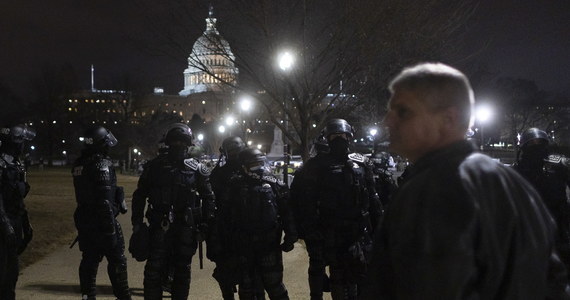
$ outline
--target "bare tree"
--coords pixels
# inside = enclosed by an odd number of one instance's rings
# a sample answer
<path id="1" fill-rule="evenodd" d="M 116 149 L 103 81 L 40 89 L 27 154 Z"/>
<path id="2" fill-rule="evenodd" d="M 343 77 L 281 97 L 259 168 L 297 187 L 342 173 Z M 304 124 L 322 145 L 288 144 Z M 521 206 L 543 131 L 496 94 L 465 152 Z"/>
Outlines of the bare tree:
<path id="1" fill-rule="evenodd" d="M 560 106 L 549 102 L 550 95 L 546 92 L 539 89 L 535 82 L 523 79 L 507 78 L 500 78 L 495 85 L 495 91 L 497 94 L 497 100 L 500 106 L 499 110 L 503 116 L 503 121 L 504 125 L 500 133 L 501 138 L 513 143 L 515 146 L 517 143 L 517 135 L 531 127 L 537 127 L 546 131 L 557 130 L 562 126 L 564 122 L 560 122 L 560 116 L 556 116 L 560 110 Z"/>
<path id="2" fill-rule="evenodd" d="M 304 159 L 308 158 L 310 145 L 329 119 L 337 117 L 350 118 L 359 106 L 368 105 L 367 111 L 382 113 L 387 94 L 385 90 L 386 81 L 403 66 L 415 61 L 435 59 L 447 51 L 454 50 L 447 43 L 452 34 L 460 30 L 473 12 L 475 5 L 470 1 L 433 0 L 425 1 L 370 0 L 352 1 L 341 0 L 291 1 L 263 0 L 221 0 L 216 3 L 216 11 L 223 23 L 219 26 L 232 47 L 235 56 L 225 52 L 224 45 L 215 40 L 219 36 L 211 35 L 210 50 L 231 59 L 240 70 L 239 88 L 252 94 L 258 91 L 257 103 L 263 106 L 271 122 L 282 130 L 288 142 L 301 153 Z M 190 53 L 190 44 L 181 43 L 172 33 L 180 35 L 178 30 L 162 30 L 155 25 L 156 33 L 173 44 L 161 47 L 163 52 L 176 55 L 183 49 Z M 277 66 L 276 57 L 283 50 L 289 50 L 295 61 L 289 70 L 284 71 Z M 216 76 L 207 63 L 189 56 L 190 65 Z M 214 77 L 222 84 L 231 84 L 224 78 Z"/>

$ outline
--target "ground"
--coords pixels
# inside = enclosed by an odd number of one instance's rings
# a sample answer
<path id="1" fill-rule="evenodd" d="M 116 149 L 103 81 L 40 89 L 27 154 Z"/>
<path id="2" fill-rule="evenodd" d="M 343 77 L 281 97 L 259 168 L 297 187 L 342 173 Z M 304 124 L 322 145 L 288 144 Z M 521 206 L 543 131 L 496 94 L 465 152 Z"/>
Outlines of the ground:
<path id="1" fill-rule="evenodd" d="M 46 168 L 43 172 L 32 168 L 27 176 L 31 186 L 31 192 L 26 199 L 26 203 L 34 230 L 34 238 L 21 257 L 24 266 L 21 270 L 16 291 L 17 300 L 64 300 L 79 299 L 80 295 L 79 289 L 78 270 L 81 254 L 77 246 L 70 250 L 69 246 L 75 238 L 76 233 L 73 221 L 73 212 L 76 206 L 70 168 Z M 293 251 L 284 254 L 284 282 L 289 292 L 290 299 L 309 299 L 307 276 L 308 258 L 303 243 L 297 242 Z M 204 270 L 198 268 L 198 258 L 194 257 L 192 268 L 192 279 L 189 299 L 222 299 L 216 282 L 211 276 L 214 266 L 212 262 L 204 258 Z M 128 260 L 129 283 L 134 299 L 142 299 L 144 262 L 137 262 L 126 252 Z M 114 299 L 106 271 L 107 263 L 103 260 L 100 266 L 97 279 L 98 291 L 98 300 Z M 117 183 L 125 188 L 125 194 L 128 205 L 139 177 L 119 175 Z M 123 227 L 126 242 L 131 234 L 130 217 L 129 212 L 118 218 Z M 331 299 L 329 295 L 325 295 L 324 300 Z"/>

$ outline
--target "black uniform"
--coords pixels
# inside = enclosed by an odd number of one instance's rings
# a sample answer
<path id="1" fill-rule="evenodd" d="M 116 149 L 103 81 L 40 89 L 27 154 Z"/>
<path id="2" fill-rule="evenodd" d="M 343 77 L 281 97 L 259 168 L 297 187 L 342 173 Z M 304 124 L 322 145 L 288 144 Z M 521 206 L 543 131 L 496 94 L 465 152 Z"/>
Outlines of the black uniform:
<path id="1" fill-rule="evenodd" d="M 217 245 L 208 248 L 208 258 L 216 263 L 213 276 L 218 282 L 222 293 L 222 297 L 226 300 L 230 300 L 234 299 L 234 290 L 237 283 L 237 278 L 234 273 L 235 261 L 231 261 L 233 256 L 228 245 L 229 240 L 224 240 L 219 237 L 219 233 L 221 228 L 217 227 L 214 236 L 215 241 L 212 243 Z M 211 174 L 210 179 L 214 193 L 217 198 L 216 206 L 219 211 L 223 211 L 224 204 L 218 195 L 222 195 L 228 187 L 227 184 L 231 178 L 241 170 L 241 166 L 237 160 L 227 160 L 223 166 L 214 168 Z M 219 226 L 224 223 L 216 221 L 214 226 Z"/>
<path id="2" fill-rule="evenodd" d="M 0 196 L 2 201 L 0 201 L 0 233 L 2 242 L 0 246 L 0 258 L 1 262 L 0 271 L 0 299 L 10 300 L 15 299 L 15 288 L 19 272 L 18 257 L 24 250 L 32 237 L 32 229 L 30 225 L 26 208 L 24 204 L 24 198 L 27 194 L 29 190 L 29 186 L 26 180 L 26 174 L 23 166 L 17 158 L 6 153 L 0 153 Z"/>
<path id="3" fill-rule="evenodd" d="M 528 165 L 524 159 L 521 159 L 514 167 L 517 171 L 527 179 L 539 193 L 554 219 L 557 226 L 556 245 L 562 260 L 568 269 L 570 268 L 570 210 L 566 190 L 570 185 L 570 173 L 568 169 L 568 158 L 558 155 L 548 155 L 544 161 L 542 167 L 535 167 Z"/>
<path id="4" fill-rule="evenodd" d="M 325 264 L 329 265 L 331 290 L 333 299 L 356 299 L 357 291 L 357 284 L 364 274 L 367 265 L 366 258 L 371 246 L 371 231 L 376 225 L 382 213 L 381 205 L 375 190 L 371 168 L 365 156 L 354 153 L 345 155 L 324 154 L 322 159 L 309 161 L 304 168 L 307 185 L 305 199 L 314 203 L 307 203 L 307 218 L 304 222 L 305 239 L 313 241 L 308 246 L 310 252 L 318 253 L 322 251 Z M 321 282 L 315 278 L 316 283 Z"/>
<path id="5" fill-rule="evenodd" d="M 85 150 L 74 164 L 72 171 L 77 203 L 78 205 L 74 215 L 75 225 L 78 231 L 78 240 L 80 249 L 82 253 L 82 258 L 79 269 L 81 293 L 89 299 L 95 299 L 96 293 L 96 279 L 98 266 L 104 256 L 108 262 L 107 271 L 113 287 L 113 294 L 120 299 L 131 299 L 128 284 L 126 258 L 124 254 L 125 245 L 121 227 L 116 218 L 119 212 L 125 213 L 126 209 L 122 187 L 117 187 L 116 176 L 112 161 L 107 155 L 95 151 Z"/>
<path id="6" fill-rule="evenodd" d="M 137 189 L 133 195 L 133 210 L 132 221 L 135 233 L 143 224 L 143 214 L 148 221 L 150 238 L 148 258 L 144 273 L 144 293 L 145 299 L 162 299 L 162 282 L 168 274 L 169 266 L 173 266 L 174 270 L 171 291 L 172 299 L 187 299 L 189 291 L 191 260 L 197 249 L 198 230 L 206 231 L 206 224 L 213 219 L 215 208 L 214 196 L 209 181 L 209 171 L 203 164 L 192 158 L 173 159 L 171 153 L 157 157 L 145 164 L 144 170 L 139 180 Z M 147 200 L 149 204 L 145 215 L 144 210 Z"/>
<path id="7" fill-rule="evenodd" d="M 330 292 L 329 280 L 326 274 L 326 264 L 323 251 L 322 240 L 319 236 L 312 234 L 307 235 L 307 231 L 312 232 L 316 231 L 316 220 L 313 212 L 318 211 L 317 202 L 312 199 L 305 199 L 308 185 L 311 181 L 305 174 L 305 168 L 320 164 L 319 160 L 322 160 L 326 155 L 322 152 L 311 158 L 300 168 L 295 173 L 294 178 L 291 184 L 291 205 L 299 238 L 304 240 L 309 257 L 308 279 L 311 299 L 316 300 L 322 299 L 324 292 Z"/>
<path id="8" fill-rule="evenodd" d="M 393 177 L 393 174 L 388 168 L 374 164 L 373 172 L 374 176 L 375 188 L 384 209 L 388 207 L 391 199 L 391 195 L 394 193 L 397 188 L 397 186 Z"/>
<path id="9" fill-rule="evenodd" d="M 282 251 L 289 251 L 293 249 L 293 243 L 298 239 L 288 204 L 288 191 L 285 185 L 267 172 L 261 172 L 255 173 L 242 171 L 231 178 L 228 183 L 229 187 L 219 195 L 223 204 L 219 209 L 217 219 L 220 223 L 220 239 L 228 241 L 230 252 L 226 253 L 233 255 L 229 260 L 234 262 L 234 271 L 238 276 L 240 299 L 258 299 L 263 296 L 259 294 L 256 281 L 260 280 L 270 299 L 289 299 L 287 291 L 283 283 L 283 270 Z M 285 233 L 284 242 L 280 247 L 281 238 L 283 232 Z M 257 150 L 247 149 L 246 151 L 259 151 Z"/>

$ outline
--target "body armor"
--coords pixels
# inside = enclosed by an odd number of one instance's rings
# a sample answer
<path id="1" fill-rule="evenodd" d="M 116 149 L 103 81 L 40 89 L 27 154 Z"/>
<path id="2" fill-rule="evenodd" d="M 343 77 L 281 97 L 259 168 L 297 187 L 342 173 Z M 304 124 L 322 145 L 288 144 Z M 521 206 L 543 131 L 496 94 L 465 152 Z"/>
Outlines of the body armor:
<path id="1" fill-rule="evenodd" d="M 115 296 L 119 299 L 130 299 L 130 293 L 128 285 L 126 257 L 124 255 L 125 246 L 121 226 L 115 218 L 121 212 L 126 212 L 122 188 L 116 186 L 116 175 L 110 158 L 102 154 L 88 154 L 79 158 L 74 164 L 72 172 L 76 196 L 77 206 L 74 216 L 75 224 L 78 231 L 79 248 L 83 253 L 79 269 L 80 282 L 82 295 L 88 299 L 95 299 L 96 291 L 96 277 L 99 264 L 104 256 L 108 261 L 108 274 L 112 284 Z"/>
<path id="2" fill-rule="evenodd" d="M 162 155 L 147 163 L 139 180 L 137 189 L 133 195 L 133 210 L 132 221 L 136 234 L 137 228 L 143 224 L 143 213 L 149 224 L 148 260 L 145 266 L 144 287 L 145 299 L 162 299 L 162 290 L 161 283 L 167 280 L 169 269 L 173 268 L 171 289 L 172 299 L 187 299 L 190 282 L 190 268 L 192 257 L 195 253 L 197 248 L 198 230 L 202 231 L 213 218 L 215 209 L 214 196 L 209 183 L 209 172 L 208 168 L 193 158 L 189 158 L 179 161 L 171 161 L 168 155 Z M 148 201 L 148 205 L 145 213 L 145 207 Z"/>
<path id="3" fill-rule="evenodd" d="M 259 280 L 271 299 L 289 299 L 287 291 L 282 281 L 283 273 L 282 251 L 290 251 L 297 237 L 288 205 L 288 191 L 284 183 L 267 173 L 261 175 L 242 171 L 229 179 L 228 193 L 223 193 L 222 206 L 219 211 L 220 229 L 221 240 L 228 239 L 230 250 L 228 254 L 235 267 L 233 271 L 237 276 L 236 280 L 239 284 L 239 291 L 240 299 L 259 299 L 263 297 L 263 292 L 259 287 Z M 284 242 L 280 247 L 281 235 L 285 233 Z"/>
<path id="4" fill-rule="evenodd" d="M 371 246 L 371 235 L 382 213 L 382 208 L 375 190 L 371 166 L 366 157 L 357 153 L 353 153 L 343 156 L 328 154 L 323 154 L 321 158 L 308 162 L 304 168 L 305 192 L 302 196 L 305 213 L 305 218 L 299 222 L 304 226 L 304 232 L 309 251 L 313 252 L 314 266 L 309 269 L 309 283 L 311 287 L 311 299 L 322 299 L 322 292 L 324 280 L 322 271 L 325 265 L 329 265 L 331 277 L 330 279 L 331 291 L 334 299 L 356 299 L 357 287 L 356 282 L 360 280 L 366 271 L 367 259 Z"/>
<path id="5" fill-rule="evenodd" d="M 2 241 L 0 248 L 0 259 L 2 263 L 2 271 L 0 271 L 0 298 L 11 300 L 15 299 L 15 288 L 19 272 L 18 255 L 22 253 L 31 240 L 33 231 L 29 221 L 26 208 L 24 203 L 24 199 L 29 190 L 29 186 L 26 180 L 26 174 L 23 166 L 18 159 L 3 152 L 0 156 L 0 196 L 2 201 L 0 201 L 0 233 Z"/>

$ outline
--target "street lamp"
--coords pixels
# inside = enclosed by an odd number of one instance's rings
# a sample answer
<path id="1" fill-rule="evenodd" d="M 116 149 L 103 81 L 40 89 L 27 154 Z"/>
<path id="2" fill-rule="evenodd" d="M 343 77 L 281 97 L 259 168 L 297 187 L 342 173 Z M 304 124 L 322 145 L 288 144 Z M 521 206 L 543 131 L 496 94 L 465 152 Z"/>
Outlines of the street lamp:
<path id="1" fill-rule="evenodd" d="M 198 141 L 202 142 L 204 139 L 204 135 L 200 133 L 197 137 Z"/>
<path id="2" fill-rule="evenodd" d="M 484 151 L 484 146 L 485 142 L 484 137 L 484 130 L 483 128 L 485 123 L 491 118 L 493 113 L 491 108 L 486 105 L 482 105 L 477 108 L 476 113 L 476 118 L 477 120 L 480 124 L 480 131 L 481 143 L 480 147 L 481 151 Z"/>
<path id="3" fill-rule="evenodd" d="M 225 126 L 221 125 L 218 127 L 218 131 L 223 134 L 225 131 Z"/>
<path id="4" fill-rule="evenodd" d="M 291 69 L 294 65 L 295 59 L 292 53 L 288 51 L 282 51 L 278 56 L 278 64 L 279 68 L 283 71 L 287 71 Z"/>

